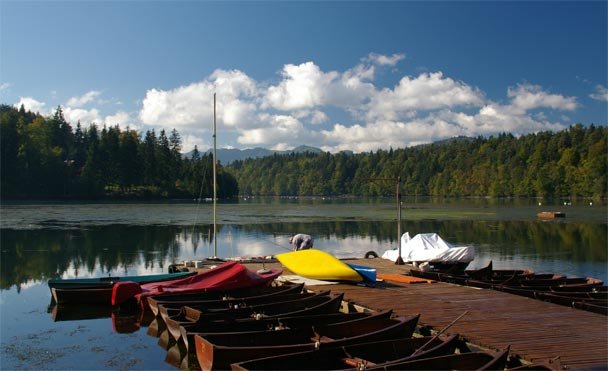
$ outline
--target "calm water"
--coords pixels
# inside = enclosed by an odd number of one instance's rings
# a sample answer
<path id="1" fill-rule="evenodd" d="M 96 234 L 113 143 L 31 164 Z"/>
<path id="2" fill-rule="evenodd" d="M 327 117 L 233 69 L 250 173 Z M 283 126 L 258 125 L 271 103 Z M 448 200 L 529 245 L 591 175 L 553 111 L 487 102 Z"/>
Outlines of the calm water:
<path id="1" fill-rule="evenodd" d="M 0 311 L 1 369 L 140 369 L 151 370 L 174 369 L 164 361 L 166 353 L 157 344 L 157 338 L 146 335 L 146 328 L 132 328 L 112 320 L 107 312 L 98 313 L 99 319 L 75 320 L 48 312 L 50 294 L 46 281 L 53 277 L 87 277 L 111 274 L 150 274 L 166 272 L 169 264 L 187 259 L 198 259 L 213 255 L 213 243 L 210 235 L 211 207 L 210 203 L 175 202 L 171 203 L 127 203 L 65 204 L 43 203 L 18 204 L 6 203 L 1 207 Z M 401 231 L 412 234 L 435 232 L 454 245 L 474 245 L 477 255 L 469 268 L 483 267 L 492 259 L 496 268 L 529 268 L 536 271 L 561 273 L 571 276 L 592 276 L 607 280 L 607 209 L 604 203 L 552 204 L 526 200 L 479 200 L 404 199 Z M 220 204 L 218 208 L 218 256 L 266 256 L 289 250 L 288 237 L 301 231 L 315 236 L 315 246 L 339 257 L 362 257 L 371 250 L 379 253 L 397 246 L 397 209 L 393 200 L 367 200 L 295 199 L 283 200 L 248 199 L 237 202 Z M 566 212 L 567 218 L 544 223 L 536 219 L 536 213 L 545 210 Z"/>

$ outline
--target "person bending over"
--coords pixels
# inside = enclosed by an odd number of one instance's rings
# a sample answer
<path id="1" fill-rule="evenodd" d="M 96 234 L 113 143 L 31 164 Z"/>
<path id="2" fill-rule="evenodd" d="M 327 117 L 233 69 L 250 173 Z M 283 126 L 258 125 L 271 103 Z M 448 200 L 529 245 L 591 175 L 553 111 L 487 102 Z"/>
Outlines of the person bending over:
<path id="1" fill-rule="evenodd" d="M 289 238 L 289 242 L 293 247 L 294 251 L 309 249 L 313 247 L 313 239 L 310 235 L 304 234 L 297 234 Z"/>

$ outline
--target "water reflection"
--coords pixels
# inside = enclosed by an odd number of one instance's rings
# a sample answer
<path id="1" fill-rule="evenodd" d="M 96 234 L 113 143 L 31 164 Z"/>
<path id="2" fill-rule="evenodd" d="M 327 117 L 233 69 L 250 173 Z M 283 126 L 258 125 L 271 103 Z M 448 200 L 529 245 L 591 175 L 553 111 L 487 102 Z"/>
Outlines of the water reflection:
<path id="1" fill-rule="evenodd" d="M 108 225 L 65 230 L 55 229 L 21 230 L 3 229 L 1 235 L 2 254 L 0 276 L 0 288 L 7 289 L 16 284 L 18 292 L 22 287 L 54 277 L 86 277 L 113 274 L 121 275 L 162 273 L 166 271 L 169 264 L 188 259 L 197 259 L 212 255 L 212 238 L 209 227 Z M 403 222 L 402 230 L 412 234 L 434 232 L 455 245 L 475 245 L 477 253 L 475 264 L 484 265 L 488 259 L 514 264 L 518 262 L 530 267 L 536 261 L 552 264 L 557 262 L 571 271 L 559 271 L 564 274 L 590 275 L 597 272 L 583 272 L 591 265 L 598 265 L 600 274 L 604 274 L 607 260 L 607 228 L 606 224 L 574 223 L 547 223 L 535 221 L 453 221 L 419 220 Z M 325 250 L 339 257 L 363 257 L 368 250 L 379 252 L 398 246 L 395 223 L 391 221 L 323 221 L 317 222 L 250 224 L 246 225 L 220 225 L 218 229 L 219 256 L 261 256 L 272 255 L 289 250 L 288 236 L 301 231 L 315 235 L 315 247 Z M 537 269 L 547 270 L 544 266 Z"/>

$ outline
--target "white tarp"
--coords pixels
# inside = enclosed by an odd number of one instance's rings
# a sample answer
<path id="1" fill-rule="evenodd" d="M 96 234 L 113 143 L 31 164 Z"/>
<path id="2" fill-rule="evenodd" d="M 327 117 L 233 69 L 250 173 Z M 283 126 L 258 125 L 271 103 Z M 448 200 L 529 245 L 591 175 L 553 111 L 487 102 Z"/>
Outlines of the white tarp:
<path id="1" fill-rule="evenodd" d="M 460 262 L 467 263 L 473 260 L 475 254 L 474 247 L 470 246 L 464 246 L 456 247 L 443 240 L 440 236 L 435 233 L 430 233 L 418 234 L 411 239 L 407 231 L 401 238 L 401 256 L 404 262 Z M 389 260 L 396 261 L 399 254 L 398 248 L 385 251 L 381 257 Z"/>

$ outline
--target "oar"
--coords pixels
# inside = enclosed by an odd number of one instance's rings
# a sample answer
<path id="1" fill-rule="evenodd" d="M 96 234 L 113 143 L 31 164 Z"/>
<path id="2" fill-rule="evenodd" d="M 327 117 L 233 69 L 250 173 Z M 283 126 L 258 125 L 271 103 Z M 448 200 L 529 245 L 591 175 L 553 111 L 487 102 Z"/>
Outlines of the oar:
<path id="1" fill-rule="evenodd" d="M 444 332 L 457 322 L 460 319 L 468 313 L 468 311 L 465 311 L 457 318 L 441 330 L 427 342 L 419 348 L 413 353 L 410 355 L 413 356 L 419 353 L 430 344 Z"/>

